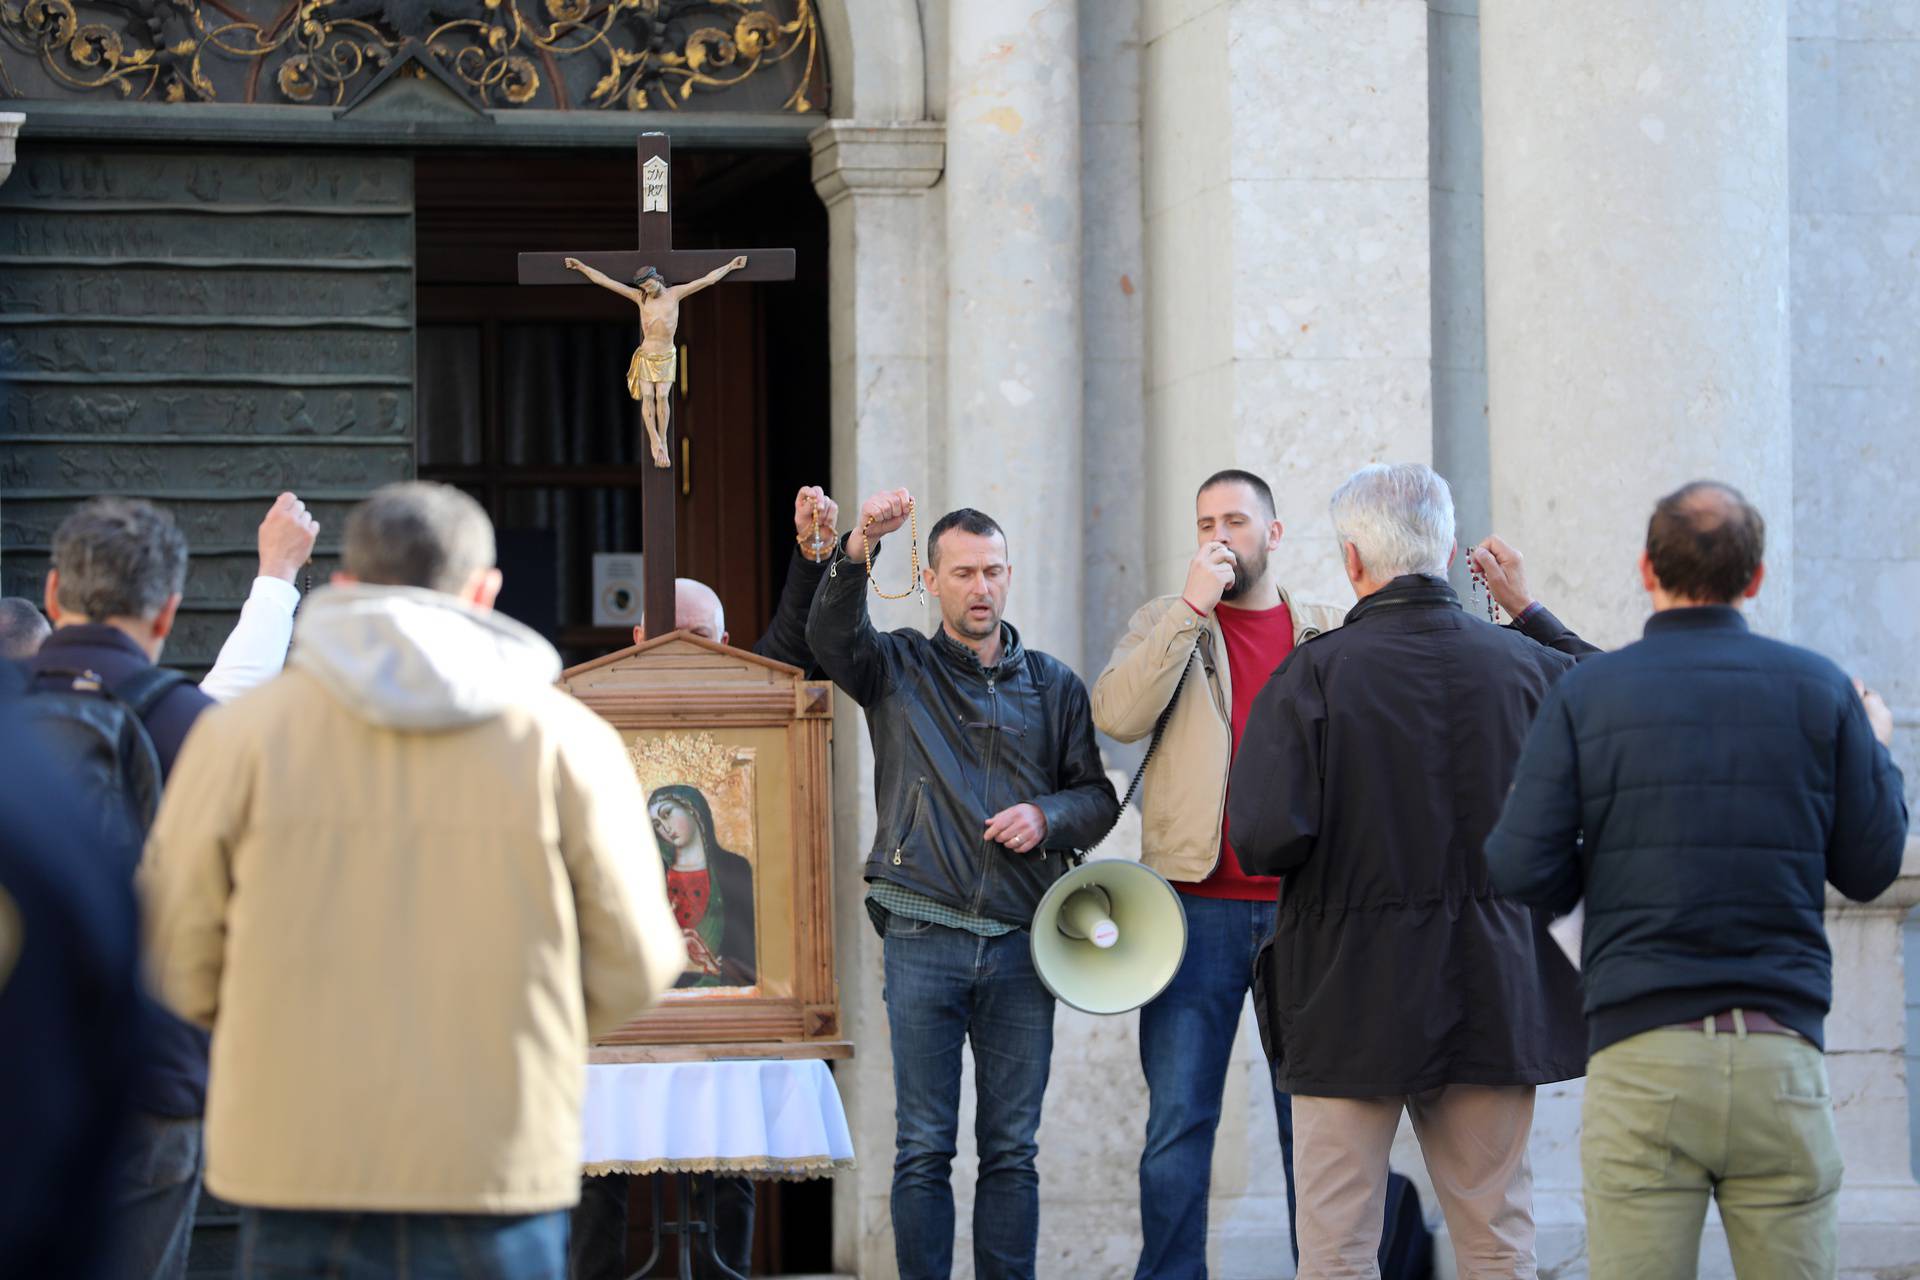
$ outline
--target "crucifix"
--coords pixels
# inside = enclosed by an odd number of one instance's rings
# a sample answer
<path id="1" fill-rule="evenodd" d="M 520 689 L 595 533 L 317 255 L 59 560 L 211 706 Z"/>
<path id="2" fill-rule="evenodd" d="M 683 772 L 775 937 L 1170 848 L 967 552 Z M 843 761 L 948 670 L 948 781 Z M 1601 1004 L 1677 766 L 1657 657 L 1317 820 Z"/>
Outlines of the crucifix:
<path id="1" fill-rule="evenodd" d="M 528 252 L 517 255 L 520 285 L 596 284 L 633 301 L 638 307 L 642 339 L 629 367 L 626 381 L 652 464 L 643 466 L 642 499 L 643 621 L 647 635 L 661 637 L 674 629 L 674 584 L 677 571 L 675 486 L 671 442 L 674 397 L 679 373 L 679 349 L 676 342 L 680 300 L 722 280 L 747 281 L 792 280 L 796 272 L 793 249 L 681 250 L 673 249 L 670 140 L 665 133 L 643 133 L 638 140 L 640 203 L 637 251 Z"/>

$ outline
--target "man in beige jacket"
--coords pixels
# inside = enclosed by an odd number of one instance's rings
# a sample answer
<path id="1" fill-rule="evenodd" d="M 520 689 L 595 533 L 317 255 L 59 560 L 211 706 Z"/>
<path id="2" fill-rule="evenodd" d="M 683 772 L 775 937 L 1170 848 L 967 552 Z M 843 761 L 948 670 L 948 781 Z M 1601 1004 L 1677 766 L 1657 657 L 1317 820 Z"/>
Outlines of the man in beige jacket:
<path id="1" fill-rule="evenodd" d="M 241 1273 L 377 1276 L 458 1262 L 460 1275 L 559 1279 L 565 1271 L 566 1208 L 578 1198 L 585 1054 L 589 1039 L 639 1012 L 680 974 L 685 959 L 639 791 L 617 732 L 555 687 L 558 655 L 534 633 L 490 610 L 501 583 L 490 522 L 471 498 L 444 486 L 408 483 L 380 490 L 348 519 L 343 573 L 304 605 L 287 673 L 199 720 L 171 776 L 140 872 L 149 921 L 148 960 L 160 996 L 183 1017 L 213 1029 L 206 1135 L 206 1185 L 243 1209 Z"/>
<path id="2" fill-rule="evenodd" d="M 1165 991 L 1142 1010 L 1139 1033 L 1150 1104 L 1140 1175 L 1143 1235 L 1137 1280 L 1206 1276 L 1206 1212 L 1212 1153 L 1230 1052 L 1251 981 L 1255 951 L 1272 928 L 1278 880 L 1244 874 L 1233 852 L 1224 820 L 1228 772 L 1252 699 L 1295 644 L 1340 624 L 1341 610 L 1294 601 L 1279 585 L 1271 557 L 1284 533 L 1268 483 L 1250 472 L 1228 469 L 1206 479 L 1196 496 L 1196 550 L 1181 594 L 1154 599 L 1137 611 L 1090 694 L 1096 727 L 1122 742 L 1148 738 L 1165 714 L 1165 726 L 1141 783 L 1142 859 L 1179 889 L 1188 919 L 1188 946 L 1180 969 Z M 1293 1208 L 1290 1099 L 1274 1094 L 1288 1187 L 1290 1231 Z"/>

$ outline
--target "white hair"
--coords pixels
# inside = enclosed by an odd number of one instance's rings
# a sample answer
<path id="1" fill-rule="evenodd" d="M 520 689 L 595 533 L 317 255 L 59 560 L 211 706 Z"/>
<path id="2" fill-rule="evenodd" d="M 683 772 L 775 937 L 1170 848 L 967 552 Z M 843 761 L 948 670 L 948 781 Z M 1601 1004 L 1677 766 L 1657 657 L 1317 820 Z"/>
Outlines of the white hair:
<path id="1" fill-rule="evenodd" d="M 1334 494 L 1329 509 L 1338 542 L 1355 546 L 1362 564 L 1371 576 L 1382 581 L 1406 574 L 1444 574 L 1455 544 L 1455 523 L 1452 497 L 1446 480 L 1424 464 L 1372 464 L 1354 473 Z"/>

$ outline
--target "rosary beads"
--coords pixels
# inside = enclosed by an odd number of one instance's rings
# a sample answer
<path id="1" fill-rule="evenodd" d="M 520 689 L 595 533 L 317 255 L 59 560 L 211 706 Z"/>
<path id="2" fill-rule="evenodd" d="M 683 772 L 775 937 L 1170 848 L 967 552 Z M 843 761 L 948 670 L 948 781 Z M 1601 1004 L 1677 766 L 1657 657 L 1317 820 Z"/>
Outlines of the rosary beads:
<path id="1" fill-rule="evenodd" d="M 865 540 L 865 560 L 868 578 L 876 595 L 883 599 L 892 600 L 906 599 L 917 594 L 922 603 L 925 599 L 925 590 L 920 565 L 918 546 L 917 513 L 915 501 L 910 497 L 908 501 L 908 515 L 911 526 L 910 558 L 912 577 L 912 582 L 908 589 L 899 593 L 889 593 L 881 589 L 872 576 L 874 540 L 869 534 Z M 863 525 L 863 533 L 870 529 L 876 517 L 869 515 Z"/>
<path id="2" fill-rule="evenodd" d="M 822 528 L 820 501 L 815 499 L 811 505 L 812 532 L 799 540 L 802 553 L 809 559 L 816 562 L 824 560 L 836 541 L 833 532 Z"/>
<path id="3" fill-rule="evenodd" d="M 1477 607 L 1483 600 L 1487 619 L 1492 623 L 1498 624 L 1500 611 L 1486 577 L 1473 557 L 1472 552 L 1482 548 L 1476 547 L 1470 549 L 1468 556 L 1470 575 L 1470 591 Z"/>

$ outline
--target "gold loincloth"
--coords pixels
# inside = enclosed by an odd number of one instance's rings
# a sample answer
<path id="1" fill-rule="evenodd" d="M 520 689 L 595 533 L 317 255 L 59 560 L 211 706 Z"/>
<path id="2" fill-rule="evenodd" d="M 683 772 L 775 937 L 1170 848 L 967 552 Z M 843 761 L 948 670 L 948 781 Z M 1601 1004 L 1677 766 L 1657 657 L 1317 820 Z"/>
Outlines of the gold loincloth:
<path id="1" fill-rule="evenodd" d="M 671 350 L 662 354 L 651 353 L 638 348 L 634 354 L 627 373 L 627 383 L 631 397 L 638 400 L 641 396 L 642 384 L 674 383 L 677 375 L 677 351 Z"/>

